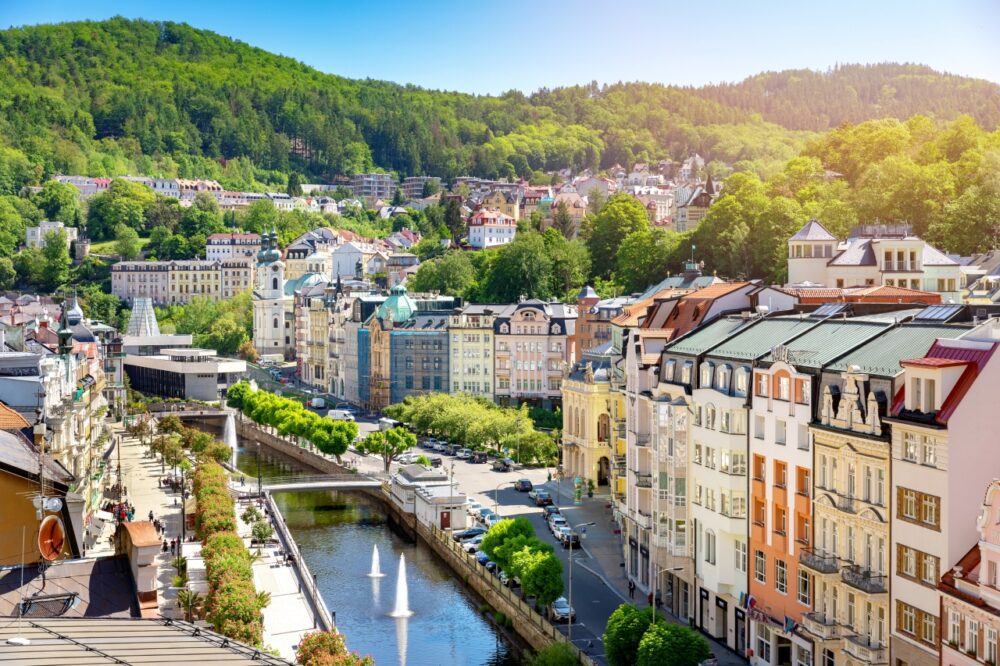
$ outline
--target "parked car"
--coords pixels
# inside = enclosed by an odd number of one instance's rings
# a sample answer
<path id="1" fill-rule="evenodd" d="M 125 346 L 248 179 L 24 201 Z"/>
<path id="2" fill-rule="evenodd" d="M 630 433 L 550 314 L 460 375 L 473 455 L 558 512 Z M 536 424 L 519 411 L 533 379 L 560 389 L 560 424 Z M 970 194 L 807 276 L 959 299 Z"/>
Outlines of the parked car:
<path id="1" fill-rule="evenodd" d="M 482 504 L 474 500 L 469 499 L 467 502 L 467 506 L 466 510 L 468 515 L 475 517 L 479 515 L 480 512 L 483 508 Z"/>
<path id="2" fill-rule="evenodd" d="M 518 479 L 514 485 L 515 490 L 522 492 L 529 492 L 533 489 L 533 485 L 529 479 Z"/>
<path id="3" fill-rule="evenodd" d="M 491 560 L 487 560 L 484 566 L 488 572 L 495 573 L 497 569 L 497 564 Z"/>
<path id="4" fill-rule="evenodd" d="M 567 621 L 571 623 L 575 622 L 575 612 L 570 606 L 565 597 L 559 597 L 546 609 L 548 618 L 554 622 L 562 622 Z"/>
<path id="5" fill-rule="evenodd" d="M 485 524 L 489 516 L 495 515 L 493 511 L 488 508 L 481 508 L 478 515 L 477 518 Z"/>
<path id="6" fill-rule="evenodd" d="M 480 565 L 486 565 L 486 563 L 490 561 L 488 555 L 482 551 L 478 551 L 475 556 L 477 561 Z"/>
<path id="7" fill-rule="evenodd" d="M 460 541 L 482 535 L 486 532 L 486 529 L 481 527 L 476 526 L 459 531 L 452 534 L 452 538 L 456 541 Z"/>
<path id="8" fill-rule="evenodd" d="M 485 520 L 486 527 L 491 527 L 501 520 L 502 520 L 502 517 L 492 512 Z"/>
<path id="9" fill-rule="evenodd" d="M 456 453 L 456 457 L 460 459 L 469 459 L 473 453 L 471 449 L 467 448 L 460 448 Z"/>
<path id="10" fill-rule="evenodd" d="M 536 488 L 533 488 L 528 491 L 527 495 L 529 499 L 533 502 L 535 501 L 537 494 L 540 490 Z"/>
<path id="11" fill-rule="evenodd" d="M 559 514 L 560 510 L 556 507 L 552 505 L 548 505 L 543 507 L 543 515 L 546 520 L 553 515 Z"/>
<path id="12" fill-rule="evenodd" d="M 535 498 L 535 504 L 538 506 L 548 506 L 553 504 L 553 501 L 551 495 L 548 491 L 537 491 Z"/>
<path id="13" fill-rule="evenodd" d="M 494 471 L 507 472 L 512 471 L 514 466 L 514 462 L 509 458 L 504 458 L 502 459 L 498 459 L 493 463 L 492 468 Z"/>
<path id="14" fill-rule="evenodd" d="M 580 547 L 580 538 L 578 533 L 574 530 L 570 529 L 570 530 L 561 541 L 564 548 L 569 549 L 572 545 L 572 548 L 577 549 Z"/>
<path id="15" fill-rule="evenodd" d="M 445 449 L 444 453 L 447 455 L 454 456 L 462 449 L 457 445 L 451 444 L 453 445 L 448 445 Z"/>
<path id="16" fill-rule="evenodd" d="M 442 467 L 442 458 L 439 456 L 430 456 L 429 459 L 432 467 Z"/>
<path id="17" fill-rule="evenodd" d="M 404 465 L 412 464 L 416 462 L 423 454 L 414 452 L 406 452 L 397 456 L 396 460 L 399 464 Z"/>
<path id="18" fill-rule="evenodd" d="M 477 463 L 484 463 L 488 461 L 488 456 L 486 452 L 474 452 L 470 458 L 470 462 Z"/>
<path id="19" fill-rule="evenodd" d="M 338 409 L 329 410 L 327 414 L 328 417 L 335 420 L 350 421 L 355 421 L 354 415 L 350 412 L 346 410 Z"/>
<path id="20" fill-rule="evenodd" d="M 555 536 L 559 528 L 568 525 L 567 521 L 562 515 L 557 514 L 552 516 L 548 520 L 548 525 L 551 533 Z"/>
<path id="21" fill-rule="evenodd" d="M 462 542 L 463 549 L 470 553 L 474 553 L 478 551 L 483 538 L 483 534 L 468 540 Z"/>

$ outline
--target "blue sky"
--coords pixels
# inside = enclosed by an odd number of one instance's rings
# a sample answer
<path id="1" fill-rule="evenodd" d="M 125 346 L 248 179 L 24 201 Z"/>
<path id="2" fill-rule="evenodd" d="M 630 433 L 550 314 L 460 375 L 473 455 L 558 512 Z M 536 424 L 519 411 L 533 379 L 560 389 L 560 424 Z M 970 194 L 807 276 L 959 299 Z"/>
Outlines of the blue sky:
<path id="1" fill-rule="evenodd" d="M 430 0 L 285 1 L 93 0 L 86 1 L 0 0 L 0 26 L 105 18 L 116 15 L 187 22 L 299 60 L 321 70 L 355 78 L 372 78 L 475 93 L 495 93 L 514 88 L 526 91 L 577 83 L 639 80 L 688 85 L 737 80 L 762 71 L 795 68 L 825 69 L 838 63 L 919 62 L 944 71 L 1000 82 L 1000 3 L 995 0 L 880 0 L 824 2 L 756 1 L 673 2 L 596 0 L 560 1 L 449 2 Z"/>

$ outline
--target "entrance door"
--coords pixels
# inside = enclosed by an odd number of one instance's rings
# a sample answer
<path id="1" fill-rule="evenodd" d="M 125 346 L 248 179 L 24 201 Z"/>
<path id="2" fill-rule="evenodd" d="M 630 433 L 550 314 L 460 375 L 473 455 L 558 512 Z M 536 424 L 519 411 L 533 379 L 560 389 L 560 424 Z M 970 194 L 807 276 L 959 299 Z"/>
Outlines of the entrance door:
<path id="1" fill-rule="evenodd" d="M 450 525 L 451 511 L 446 511 L 440 514 L 440 529 L 445 530 L 450 529 Z"/>
<path id="2" fill-rule="evenodd" d="M 745 614 L 737 608 L 735 616 L 735 649 L 738 655 L 743 656 L 746 654 L 746 623 Z"/>
<path id="3" fill-rule="evenodd" d="M 608 457 L 602 457 L 598 460 L 597 481 L 597 486 L 606 486 L 609 484 L 610 472 L 610 463 Z"/>

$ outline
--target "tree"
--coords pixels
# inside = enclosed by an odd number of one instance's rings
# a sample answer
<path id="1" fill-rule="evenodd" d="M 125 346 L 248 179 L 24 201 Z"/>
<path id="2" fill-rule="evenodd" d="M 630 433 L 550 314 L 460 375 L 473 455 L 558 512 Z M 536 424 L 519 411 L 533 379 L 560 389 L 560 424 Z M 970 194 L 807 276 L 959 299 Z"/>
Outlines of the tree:
<path id="1" fill-rule="evenodd" d="M 40 192 L 33 197 L 34 204 L 44 211 L 46 219 L 61 221 L 68 225 L 74 225 L 80 212 L 79 191 L 74 185 L 53 180 L 49 180 L 44 183 Z"/>
<path id="2" fill-rule="evenodd" d="M 552 297 L 551 285 L 552 263 L 541 235 L 535 232 L 517 233 L 512 242 L 496 251 L 494 260 L 485 281 L 485 299 L 489 302 L 518 302 L 521 297 L 547 300 Z"/>
<path id="3" fill-rule="evenodd" d="M 362 453 L 380 455 L 383 461 L 385 472 L 389 472 L 391 461 L 396 457 L 416 445 L 416 436 L 404 428 L 397 427 L 386 431 L 374 431 L 368 434 L 357 447 L 358 451 Z"/>
<path id="4" fill-rule="evenodd" d="M 576 225 L 570 213 L 565 200 L 560 200 L 553 212 L 553 216 L 552 227 L 560 233 L 567 239 L 571 239 L 575 237 L 577 232 Z"/>
<path id="5" fill-rule="evenodd" d="M 440 258 L 423 262 L 409 282 L 409 287 L 415 292 L 428 292 L 437 291 L 443 294 L 455 296 L 464 296 L 466 292 L 474 282 L 476 277 L 475 270 L 467 253 L 459 250 L 454 250 L 446 253 Z"/>
<path id="6" fill-rule="evenodd" d="M 11 288 L 14 284 L 17 275 L 12 258 L 3 255 L 0 259 L 0 289 L 6 290 Z"/>
<path id="7" fill-rule="evenodd" d="M 43 271 L 45 263 L 42 248 L 35 246 L 31 246 L 23 249 L 14 256 L 13 263 L 14 268 L 20 281 L 24 283 L 36 286 L 42 285 L 43 279 Z"/>
<path id="8" fill-rule="evenodd" d="M 259 354 L 252 340 L 246 339 L 239 347 L 237 353 L 239 357 L 251 363 L 256 363 L 259 359 Z"/>
<path id="9" fill-rule="evenodd" d="M 466 223 L 462 216 L 460 200 L 456 197 L 448 197 L 445 202 L 444 207 L 444 222 L 451 236 L 451 240 L 456 243 L 460 241 L 466 234 Z"/>
<path id="10" fill-rule="evenodd" d="M 251 529 L 252 538 L 259 543 L 261 542 L 265 542 L 273 536 L 274 531 L 270 524 L 267 520 L 257 520 L 253 525 Z"/>
<path id="11" fill-rule="evenodd" d="M 41 285 L 48 292 L 54 292 L 69 280 L 69 270 L 71 263 L 66 232 L 62 230 L 49 232 L 45 237 L 42 249 Z"/>
<path id="12" fill-rule="evenodd" d="M 637 666 L 697 666 L 712 655 L 708 642 L 704 637 L 687 627 L 660 621 L 648 627 L 639 643 L 637 653 Z"/>
<path id="13" fill-rule="evenodd" d="M 302 183 L 302 179 L 299 173 L 293 172 L 288 175 L 287 194 L 292 197 L 301 197 L 303 194 Z"/>
<path id="14" fill-rule="evenodd" d="M 176 434 L 180 435 L 183 431 L 184 427 L 179 417 L 175 414 L 168 414 L 167 416 L 163 417 L 158 420 L 157 429 L 158 433 L 163 434 Z"/>
<path id="15" fill-rule="evenodd" d="M 203 611 L 204 599 L 200 593 L 186 589 L 183 589 L 178 592 L 177 597 L 178 602 L 184 613 L 184 620 L 187 622 L 193 622 L 201 617 Z"/>
<path id="16" fill-rule="evenodd" d="M 554 643 L 540 650 L 534 657 L 529 658 L 528 662 L 530 666 L 576 666 L 580 663 L 578 659 L 566 643 Z"/>
<path id="17" fill-rule="evenodd" d="M 368 656 L 362 657 L 355 652 L 349 652 L 343 635 L 334 631 L 324 632 L 318 631 L 305 634 L 299 641 L 295 661 L 303 666 L 375 666 L 372 658 Z"/>
<path id="18" fill-rule="evenodd" d="M 669 262 L 680 244 L 680 234 L 657 227 L 651 227 L 631 233 L 624 238 L 617 252 L 615 278 L 628 292 L 644 291 L 649 285 L 659 283 L 668 274 Z"/>
<path id="19" fill-rule="evenodd" d="M 489 555 L 490 559 L 501 564 L 495 557 L 497 549 L 504 545 L 506 541 L 511 540 L 519 536 L 530 537 L 535 537 L 534 530 L 529 520 L 523 517 L 518 517 L 513 519 L 503 519 L 492 525 L 484 536 L 480 549 Z"/>
<path id="20" fill-rule="evenodd" d="M 591 255 L 593 276 L 608 277 L 615 266 L 618 249 L 625 238 L 632 233 L 649 228 L 649 220 L 645 207 L 633 196 L 621 192 L 611 196 L 600 212 L 593 218 L 591 235 L 587 242 Z"/>
<path id="21" fill-rule="evenodd" d="M 649 612 L 645 612 L 630 604 L 622 604 L 609 616 L 603 637 L 606 657 L 611 666 L 633 666 L 637 664 L 639 646 L 643 636 L 650 625 L 652 619 Z"/>
<path id="22" fill-rule="evenodd" d="M 405 199 L 402 191 L 398 186 L 395 191 L 391 200 L 391 206 L 401 206 L 405 201 Z"/>
<path id="23" fill-rule="evenodd" d="M 425 198 L 432 196 L 440 191 L 441 187 L 439 182 L 433 179 L 429 179 L 424 182 L 422 188 L 422 197 Z"/>
<path id="24" fill-rule="evenodd" d="M 91 198 L 88 203 L 87 222 L 88 235 L 95 240 L 103 240 L 111 238 L 117 226 L 122 224 L 137 230 L 142 229 L 144 225 L 146 208 L 155 202 L 156 196 L 151 189 L 140 183 L 115 178 L 105 191 Z"/>
<path id="25" fill-rule="evenodd" d="M 209 192 L 198 192 L 191 205 L 183 212 L 178 226 L 180 231 L 189 238 L 196 235 L 207 236 L 224 230 L 221 213 L 216 199 Z"/>
<path id="26" fill-rule="evenodd" d="M 528 596 L 534 596 L 539 604 L 546 606 L 550 604 L 562 594 L 564 589 L 562 577 L 562 565 L 559 559 L 551 552 L 535 550 L 529 548 L 516 553 L 513 558 L 513 566 L 521 583 L 524 593 Z"/>
<path id="27" fill-rule="evenodd" d="M 141 245 L 138 232 L 134 229 L 123 224 L 118 224 L 115 229 L 115 252 L 124 260 L 132 260 L 137 258 L 141 251 Z"/>

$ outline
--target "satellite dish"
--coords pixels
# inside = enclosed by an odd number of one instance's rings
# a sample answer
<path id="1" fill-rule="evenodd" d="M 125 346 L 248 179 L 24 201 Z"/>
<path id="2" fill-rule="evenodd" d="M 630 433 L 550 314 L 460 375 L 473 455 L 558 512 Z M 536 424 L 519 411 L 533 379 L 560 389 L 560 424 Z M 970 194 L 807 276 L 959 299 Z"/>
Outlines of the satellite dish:
<path id="1" fill-rule="evenodd" d="M 54 561 L 60 556 L 65 540 L 65 530 L 61 519 L 56 516 L 49 515 L 42 521 L 39 532 L 38 541 L 39 551 L 43 559 L 50 561 Z"/>

